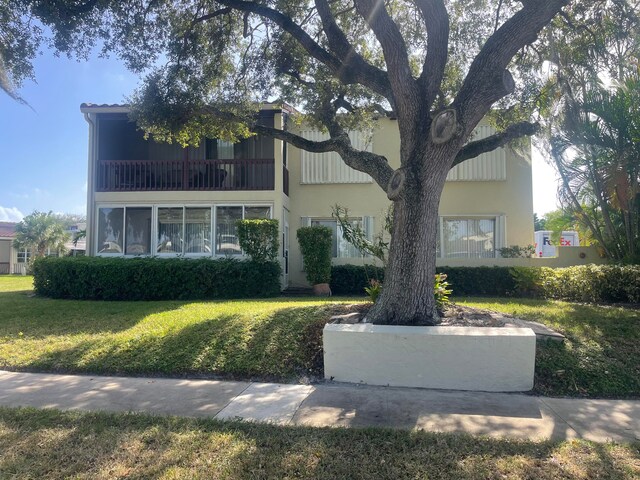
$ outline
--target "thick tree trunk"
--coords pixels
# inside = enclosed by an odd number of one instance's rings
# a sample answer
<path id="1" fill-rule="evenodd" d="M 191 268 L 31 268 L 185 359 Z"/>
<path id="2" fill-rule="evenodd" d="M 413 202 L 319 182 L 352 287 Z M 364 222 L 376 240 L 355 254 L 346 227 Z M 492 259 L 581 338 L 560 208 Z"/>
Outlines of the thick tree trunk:
<path id="1" fill-rule="evenodd" d="M 436 258 L 436 245 L 439 202 L 447 172 L 434 174 L 411 193 L 407 192 L 395 201 L 393 225 L 388 264 L 385 271 L 385 277 L 381 294 L 367 316 L 368 321 L 377 324 L 402 325 L 435 325 L 439 321 L 434 298 L 434 281 Z"/>

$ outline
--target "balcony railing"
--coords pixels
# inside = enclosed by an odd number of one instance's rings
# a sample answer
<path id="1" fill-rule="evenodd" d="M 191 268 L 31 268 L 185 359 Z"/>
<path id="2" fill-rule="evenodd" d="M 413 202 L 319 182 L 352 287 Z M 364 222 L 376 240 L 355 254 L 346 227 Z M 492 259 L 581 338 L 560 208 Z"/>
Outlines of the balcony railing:
<path id="1" fill-rule="evenodd" d="M 274 159 L 228 159 L 226 160 L 170 161 L 140 160 L 136 161 L 102 161 L 98 163 L 97 180 L 97 191 L 109 192 L 114 191 L 156 191 L 179 190 L 220 190 L 224 191 L 251 190 L 274 190 Z"/>

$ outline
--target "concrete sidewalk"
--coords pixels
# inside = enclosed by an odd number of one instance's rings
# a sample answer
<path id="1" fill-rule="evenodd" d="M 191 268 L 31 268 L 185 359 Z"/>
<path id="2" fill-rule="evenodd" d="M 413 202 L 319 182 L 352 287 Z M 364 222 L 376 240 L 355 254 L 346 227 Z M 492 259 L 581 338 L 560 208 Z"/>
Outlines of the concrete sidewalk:
<path id="1" fill-rule="evenodd" d="M 342 384 L 300 385 L 205 380 L 107 377 L 21 373 L 0 371 L 0 406 L 28 406 L 69 410 L 135 411 L 153 414 L 240 419 L 287 425 L 362 427 L 380 426 L 443 432 L 461 432 L 522 439 L 560 439 L 583 438 L 595 441 L 640 441 L 640 401 L 612 400 L 560 399 L 511 394 L 446 391 L 363 386 Z"/>

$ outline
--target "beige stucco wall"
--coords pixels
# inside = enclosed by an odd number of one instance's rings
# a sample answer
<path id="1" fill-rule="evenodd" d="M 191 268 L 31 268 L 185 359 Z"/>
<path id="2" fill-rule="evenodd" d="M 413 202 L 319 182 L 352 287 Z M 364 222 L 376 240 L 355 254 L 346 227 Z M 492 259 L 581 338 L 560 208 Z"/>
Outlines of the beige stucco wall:
<path id="1" fill-rule="evenodd" d="M 474 259 L 437 259 L 437 266 L 469 266 L 473 267 L 486 266 L 504 266 L 539 267 L 562 268 L 571 266 L 591 264 L 604 264 L 609 263 L 608 259 L 600 257 L 597 249 L 594 245 L 589 247 L 558 247 L 558 257 L 532 258 L 496 258 Z M 584 257 L 580 256 L 584 253 Z"/>
<path id="2" fill-rule="evenodd" d="M 505 245 L 532 245 L 534 235 L 531 160 L 529 156 L 517 155 L 513 150 L 507 150 L 507 180 L 503 181 L 447 182 L 441 200 L 440 215 L 463 216 L 468 215 L 505 216 L 506 228 Z M 294 285 L 306 285 L 299 246 L 295 234 L 296 230 L 302 226 L 302 217 L 331 218 L 331 205 L 338 204 L 347 208 L 353 217 L 374 216 L 376 233 L 383 224 L 384 213 L 390 204 L 384 191 L 376 184 L 349 184 L 315 185 L 301 184 L 301 150 L 289 147 L 291 207 L 291 267 L 290 283 Z M 372 138 L 372 151 L 385 156 L 395 169 L 400 166 L 399 156 L 400 142 L 396 120 L 383 119 L 379 121 L 378 127 Z M 334 259 L 334 263 L 362 263 L 362 259 Z M 460 260 L 464 264 L 468 264 L 470 260 Z"/>

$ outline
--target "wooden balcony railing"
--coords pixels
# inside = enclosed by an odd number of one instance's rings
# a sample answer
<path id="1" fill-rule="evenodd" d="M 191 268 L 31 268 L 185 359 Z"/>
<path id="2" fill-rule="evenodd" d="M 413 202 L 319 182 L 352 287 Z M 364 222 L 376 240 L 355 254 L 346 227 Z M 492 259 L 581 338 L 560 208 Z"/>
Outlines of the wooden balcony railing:
<path id="1" fill-rule="evenodd" d="M 274 159 L 230 159 L 228 160 L 166 161 L 143 160 L 137 161 L 102 161 L 98 163 L 97 180 L 97 191 L 107 192 L 116 191 L 156 191 L 179 190 L 224 190 L 228 191 L 247 190 L 274 190 Z"/>

